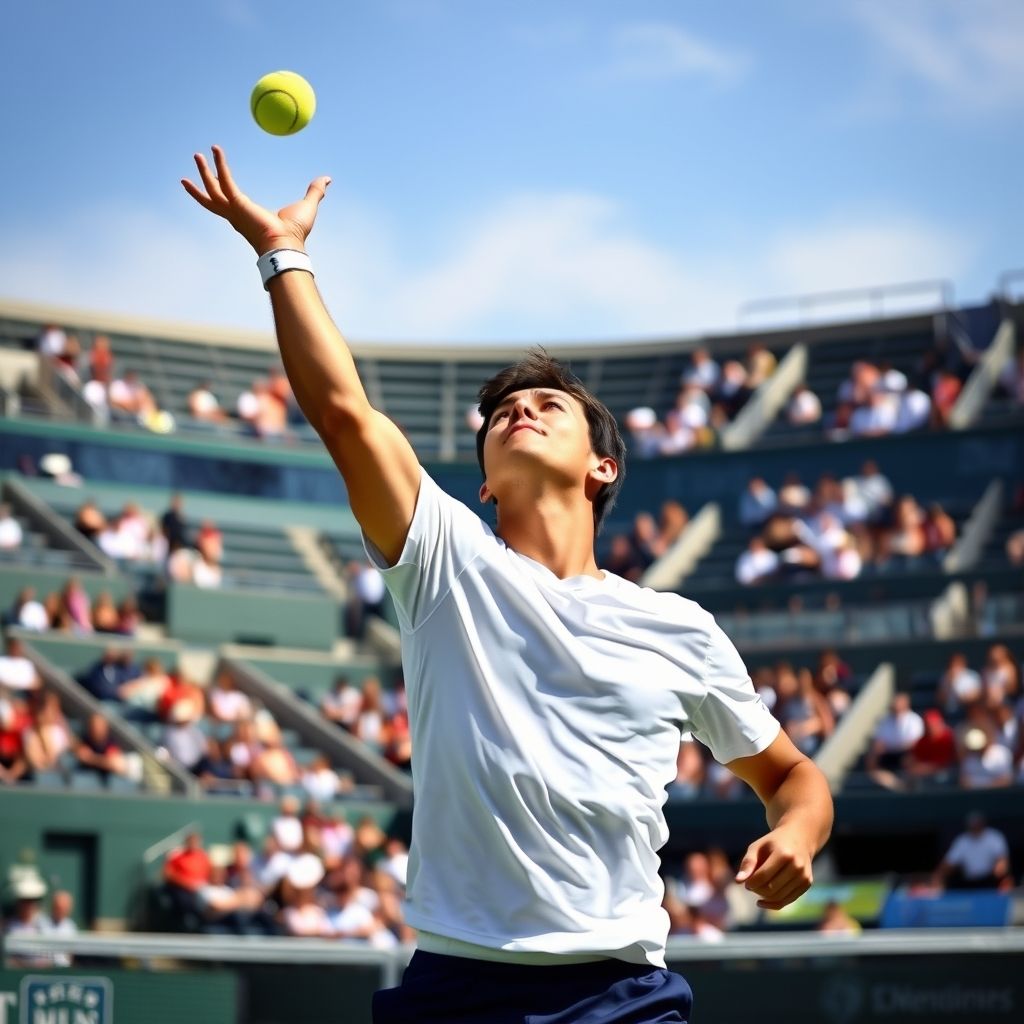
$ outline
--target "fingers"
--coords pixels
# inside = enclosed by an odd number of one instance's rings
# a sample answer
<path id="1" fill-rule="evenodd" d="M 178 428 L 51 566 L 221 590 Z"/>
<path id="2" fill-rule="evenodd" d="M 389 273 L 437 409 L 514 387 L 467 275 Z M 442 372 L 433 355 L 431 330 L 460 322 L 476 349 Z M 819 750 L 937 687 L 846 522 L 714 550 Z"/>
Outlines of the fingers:
<path id="1" fill-rule="evenodd" d="M 787 884 L 778 887 L 774 885 L 770 895 L 757 901 L 757 906 L 762 909 L 777 910 L 790 904 L 802 895 L 810 888 L 810 884 L 801 877 L 795 877 Z"/>
<path id="2" fill-rule="evenodd" d="M 195 153 L 194 159 L 209 197 L 214 203 L 227 204 L 227 200 L 216 177 L 211 170 L 203 154 Z"/>
<path id="3" fill-rule="evenodd" d="M 326 176 L 322 176 L 313 180 L 308 187 L 304 199 L 307 201 L 312 201 L 318 205 L 326 195 L 327 188 L 331 183 L 330 177 Z"/>
<path id="4" fill-rule="evenodd" d="M 229 199 L 235 198 L 239 193 L 229 168 L 224 152 L 220 146 L 213 145 L 212 149 L 219 182 L 225 196 Z"/>
<path id="5" fill-rule="evenodd" d="M 188 179 L 181 179 L 181 183 L 188 194 L 207 210 L 213 212 L 213 204 L 207 195 L 192 182 Z"/>

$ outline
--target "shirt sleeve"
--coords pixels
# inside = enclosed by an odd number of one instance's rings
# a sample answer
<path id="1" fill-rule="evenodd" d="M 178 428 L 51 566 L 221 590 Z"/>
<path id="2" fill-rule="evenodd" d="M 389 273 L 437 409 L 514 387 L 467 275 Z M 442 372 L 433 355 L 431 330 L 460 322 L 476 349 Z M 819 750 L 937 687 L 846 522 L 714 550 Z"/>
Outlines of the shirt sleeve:
<path id="1" fill-rule="evenodd" d="M 371 561 L 380 571 L 394 602 L 403 630 L 414 631 L 423 623 L 446 596 L 462 571 L 490 544 L 494 544 L 494 534 L 473 511 L 443 491 L 423 469 L 414 515 L 401 553 L 395 564 L 389 567 L 386 559 L 363 533 L 364 547 Z"/>
<path id="2" fill-rule="evenodd" d="M 718 762 L 725 764 L 737 758 L 756 755 L 766 749 L 778 735 L 780 724 L 757 694 L 744 664 L 734 645 L 717 624 L 712 624 L 704 664 L 705 695 L 691 716 L 693 735 L 708 747 Z"/>

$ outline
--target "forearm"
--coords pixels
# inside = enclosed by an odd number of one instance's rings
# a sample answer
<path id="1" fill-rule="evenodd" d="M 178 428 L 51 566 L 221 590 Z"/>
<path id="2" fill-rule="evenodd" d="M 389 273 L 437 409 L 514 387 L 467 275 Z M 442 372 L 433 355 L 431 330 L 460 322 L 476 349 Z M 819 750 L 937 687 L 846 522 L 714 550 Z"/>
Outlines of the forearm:
<path id="1" fill-rule="evenodd" d="M 279 346 L 286 373 L 302 412 L 316 430 L 322 428 L 330 412 L 340 410 L 357 411 L 364 407 L 369 408 L 369 403 L 350 351 L 341 334 L 329 316 L 311 275 L 302 271 L 289 271 L 271 279 L 269 288 Z"/>
<path id="2" fill-rule="evenodd" d="M 809 760 L 801 760 L 792 767 L 769 800 L 765 804 L 767 821 L 772 830 L 782 828 L 797 830 L 809 840 L 816 852 L 822 848 L 830 835 L 833 821 L 833 803 L 826 779 L 817 767 Z"/>

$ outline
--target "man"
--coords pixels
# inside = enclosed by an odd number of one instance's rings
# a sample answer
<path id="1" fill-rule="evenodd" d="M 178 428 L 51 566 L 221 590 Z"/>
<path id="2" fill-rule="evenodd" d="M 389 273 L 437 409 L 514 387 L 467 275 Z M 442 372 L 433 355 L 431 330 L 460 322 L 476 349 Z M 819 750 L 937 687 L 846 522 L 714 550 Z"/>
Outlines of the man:
<path id="1" fill-rule="evenodd" d="M 814 765 L 797 751 L 756 696 L 737 653 L 707 613 L 677 595 L 655 593 L 597 569 L 594 538 L 621 485 L 625 448 L 611 413 L 558 364 L 537 353 L 497 375 L 481 389 L 478 455 L 484 476 L 479 499 L 497 506 L 497 531 L 443 492 L 422 469 L 399 428 L 370 405 L 349 351 L 318 295 L 304 245 L 330 179 L 315 179 L 303 200 L 275 214 L 255 204 L 236 187 L 222 150 L 214 148 L 216 172 L 197 154 L 203 189 L 186 179 L 184 187 L 202 207 L 228 220 L 253 246 L 271 300 L 283 362 L 300 406 L 340 469 L 369 554 L 384 575 L 400 619 L 411 722 L 417 802 L 408 877 L 407 919 L 419 932 L 419 948 L 399 988 L 378 993 L 373 1004 L 377 1023 L 442 1020 L 450 1024 L 686 1021 L 692 999 L 687 984 L 663 968 L 667 930 L 656 852 L 668 838 L 662 810 L 684 730 L 707 742 L 763 799 L 772 831 L 749 847 L 737 876 L 767 909 L 781 908 L 810 887 L 812 859 L 827 839 L 833 817 L 828 787 Z"/>
<path id="2" fill-rule="evenodd" d="M 956 837 L 949 850 L 935 871 L 933 881 L 937 887 L 955 889 L 1008 889 L 1012 887 L 1012 877 L 1010 873 L 1009 847 L 1003 832 L 988 826 L 985 816 L 979 812 L 971 812 L 966 821 L 966 830 Z"/>
<path id="3" fill-rule="evenodd" d="M 78 934 L 77 925 L 72 915 L 74 903 L 72 894 L 66 890 L 55 890 L 51 896 L 50 916 L 42 920 L 41 927 L 43 934 L 54 936 L 73 937 Z M 71 954 L 64 952 L 53 952 L 52 957 L 52 965 L 56 967 L 71 967 L 73 960 Z"/>

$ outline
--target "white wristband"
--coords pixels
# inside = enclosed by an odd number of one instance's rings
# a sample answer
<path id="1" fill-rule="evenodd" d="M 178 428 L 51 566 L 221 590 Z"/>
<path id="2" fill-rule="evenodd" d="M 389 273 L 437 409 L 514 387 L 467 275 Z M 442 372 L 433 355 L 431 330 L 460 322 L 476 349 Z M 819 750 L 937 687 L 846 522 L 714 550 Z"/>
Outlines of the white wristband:
<path id="1" fill-rule="evenodd" d="M 301 251 L 281 248 L 267 252 L 258 258 L 257 263 L 265 289 L 269 288 L 269 282 L 273 277 L 290 270 L 303 270 L 313 275 L 312 263 L 307 253 Z"/>

